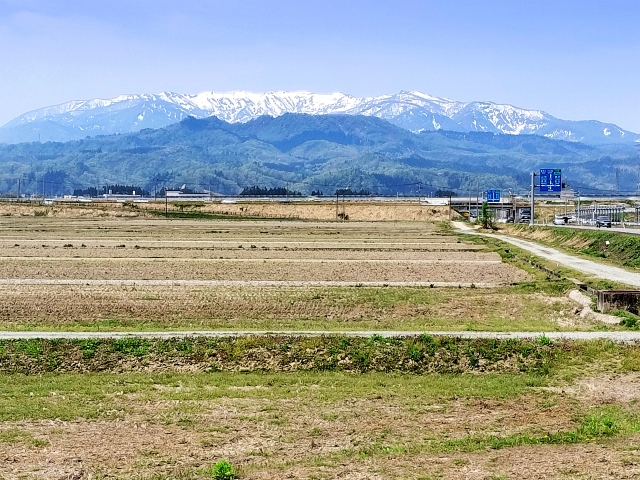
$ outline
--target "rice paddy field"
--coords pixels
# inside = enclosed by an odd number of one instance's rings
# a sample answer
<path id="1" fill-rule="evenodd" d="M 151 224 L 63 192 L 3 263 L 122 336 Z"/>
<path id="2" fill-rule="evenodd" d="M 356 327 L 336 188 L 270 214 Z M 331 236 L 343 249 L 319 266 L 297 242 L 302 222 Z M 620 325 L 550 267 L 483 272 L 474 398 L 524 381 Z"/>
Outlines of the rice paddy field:
<path id="1" fill-rule="evenodd" d="M 454 235 L 446 233 L 435 223 L 411 222 L 223 221 L 114 218 L 19 217 L 0 217 L 0 317 L 6 329 L 35 330 L 156 329 L 227 329 L 426 330 L 486 329 L 491 330 L 538 330 L 560 328 L 574 316 L 572 303 L 561 295 L 549 295 L 518 286 L 534 279 L 532 274 L 502 260 L 499 254 L 477 245 L 462 242 Z"/>

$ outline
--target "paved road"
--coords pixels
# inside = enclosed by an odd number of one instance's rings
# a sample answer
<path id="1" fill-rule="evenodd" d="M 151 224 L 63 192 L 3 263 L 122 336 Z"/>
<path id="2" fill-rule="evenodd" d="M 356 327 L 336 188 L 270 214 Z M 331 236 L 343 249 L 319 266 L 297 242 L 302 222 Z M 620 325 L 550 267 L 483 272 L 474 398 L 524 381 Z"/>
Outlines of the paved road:
<path id="1" fill-rule="evenodd" d="M 163 339 L 181 337 L 212 337 L 219 338 L 240 336 L 267 335 L 317 336 L 326 335 L 343 335 L 355 337 L 370 337 L 374 335 L 379 335 L 387 338 L 419 335 L 426 334 L 436 336 L 447 336 L 471 339 L 484 338 L 506 339 L 511 338 L 525 339 L 536 338 L 544 335 L 550 339 L 588 340 L 603 339 L 627 343 L 640 342 L 640 332 L 632 331 L 608 332 L 491 332 L 469 331 L 427 331 L 423 332 L 409 331 L 301 331 L 297 330 L 275 331 L 252 331 L 240 330 L 238 331 L 172 331 L 126 332 L 14 332 L 0 331 L 0 340 L 19 339 L 33 339 L 37 338 L 52 339 L 118 339 L 134 337 L 138 338 Z"/>
<path id="2" fill-rule="evenodd" d="M 459 222 L 453 222 L 454 226 L 461 232 L 469 234 L 477 234 L 492 237 L 512 244 L 545 259 L 596 277 L 618 282 L 633 286 L 640 287 L 640 273 L 630 272 L 620 268 L 599 263 L 567 254 L 547 246 L 543 246 L 534 242 L 504 235 L 488 234 L 480 234 L 466 224 Z"/>

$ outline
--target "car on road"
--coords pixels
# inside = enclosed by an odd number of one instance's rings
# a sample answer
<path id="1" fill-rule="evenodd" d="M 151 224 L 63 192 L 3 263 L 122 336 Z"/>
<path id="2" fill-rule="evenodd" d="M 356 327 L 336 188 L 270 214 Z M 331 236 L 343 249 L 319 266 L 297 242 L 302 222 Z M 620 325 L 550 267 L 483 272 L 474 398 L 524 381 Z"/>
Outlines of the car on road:
<path id="1" fill-rule="evenodd" d="M 556 225 L 565 225 L 569 223 L 569 218 L 567 215 L 557 214 L 554 217 L 553 224 Z"/>
<path id="2" fill-rule="evenodd" d="M 518 223 L 530 223 L 531 217 L 531 209 L 529 208 L 520 209 L 518 220 Z"/>
<path id="3" fill-rule="evenodd" d="M 604 227 L 611 228 L 612 224 L 611 225 L 611 220 L 609 216 L 598 216 L 595 223 L 597 228 Z"/>

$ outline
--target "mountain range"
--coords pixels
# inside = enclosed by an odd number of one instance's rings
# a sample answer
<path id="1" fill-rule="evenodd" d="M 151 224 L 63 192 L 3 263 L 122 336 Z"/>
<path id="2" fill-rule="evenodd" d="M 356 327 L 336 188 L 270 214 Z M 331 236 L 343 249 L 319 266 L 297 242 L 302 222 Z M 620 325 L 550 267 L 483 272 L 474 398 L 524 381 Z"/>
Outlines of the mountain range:
<path id="1" fill-rule="evenodd" d="M 561 120 L 541 110 L 530 110 L 489 102 L 463 102 L 431 96 L 417 91 L 361 98 L 342 93 L 318 94 L 304 91 L 257 93 L 236 91 L 227 93 L 205 92 L 193 95 L 173 93 L 122 95 L 114 98 L 73 101 L 28 112 L 0 127 L 0 142 L 9 143 L 40 141 L 65 141 L 81 139 L 89 136 L 132 133 L 148 128 L 160 128 L 179 122 L 188 117 L 202 118 L 215 117 L 228 123 L 244 123 L 265 115 L 277 117 L 287 113 L 318 115 L 344 114 L 378 117 L 406 130 L 416 133 L 431 131 L 478 132 L 515 135 L 532 134 L 552 139 L 586 143 L 594 145 L 620 143 L 634 144 L 640 142 L 640 135 L 622 129 L 618 126 L 593 120 L 581 121 Z"/>
<path id="2" fill-rule="evenodd" d="M 230 123 L 214 117 L 199 119 L 190 116 L 167 127 L 123 134 L 97 136 L 66 142 L 37 142 L 0 145 L 0 194 L 33 193 L 45 191 L 49 196 L 116 184 L 135 185 L 148 191 L 185 186 L 193 191 L 238 194 L 246 187 L 287 188 L 307 194 L 317 190 L 329 195 L 342 188 L 381 194 L 431 194 L 449 190 L 461 195 L 491 188 L 527 194 L 531 172 L 541 168 L 562 168 L 563 182 L 585 194 L 603 190 L 635 192 L 638 187 L 640 159 L 633 144 L 590 145 L 529 134 L 512 135 L 483 132 L 424 131 L 415 133 L 374 116 L 335 114 L 315 115 L 286 113 L 277 117 L 264 115 L 250 121 Z"/>

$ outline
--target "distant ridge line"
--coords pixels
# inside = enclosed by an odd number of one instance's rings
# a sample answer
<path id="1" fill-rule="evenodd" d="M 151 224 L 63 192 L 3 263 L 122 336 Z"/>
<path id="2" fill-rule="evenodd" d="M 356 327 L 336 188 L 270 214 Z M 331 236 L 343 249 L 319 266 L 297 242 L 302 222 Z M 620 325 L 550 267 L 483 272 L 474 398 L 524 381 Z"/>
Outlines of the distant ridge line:
<path id="1" fill-rule="evenodd" d="M 307 91 L 276 91 L 261 93 L 244 91 L 216 92 L 209 91 L 196 94 L 165 92 L 157 94 L 126 94 L 107 99 L 76 100 L 31 111 L 12 120 L 0 128 L 0 142 L 13 143 L 28 141 L 65 141 L 99 135 L 134 132 L 147 128 L 162 128 L 191 116 L 198 118 L 216 117 L 230 123 L 244 123 L 264 115 L 275 117 L 288 113 L 300 113 L 314 115 L 341 114 L 379 117 L 412 132 L 443 130 L 466 132 L 486 132 L 516 135 L 533 134 L 555 139 L 595 144 L 640 142 L 640 135 L 622 129 L 618 126 L 593 120 L 581 121 L 561 120 L 541 110 L 532 110 L 486 101 L 463 102 L 434 96 L 417 91 L 407 91 L 370 97 L 358 97 L 339 92 L 320 94 Z"/>

